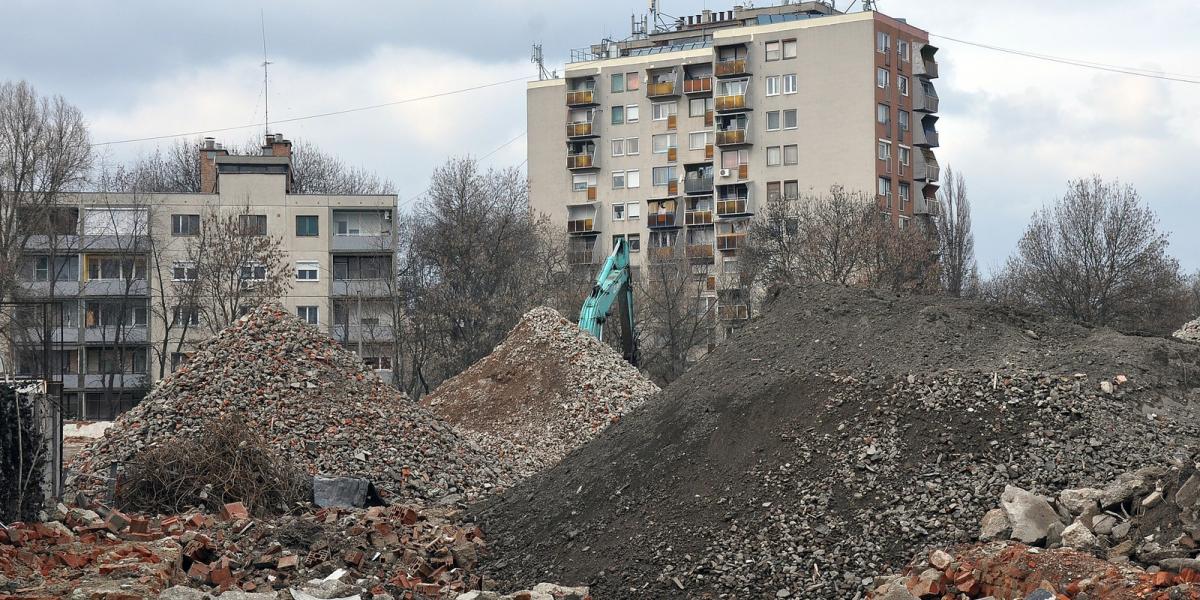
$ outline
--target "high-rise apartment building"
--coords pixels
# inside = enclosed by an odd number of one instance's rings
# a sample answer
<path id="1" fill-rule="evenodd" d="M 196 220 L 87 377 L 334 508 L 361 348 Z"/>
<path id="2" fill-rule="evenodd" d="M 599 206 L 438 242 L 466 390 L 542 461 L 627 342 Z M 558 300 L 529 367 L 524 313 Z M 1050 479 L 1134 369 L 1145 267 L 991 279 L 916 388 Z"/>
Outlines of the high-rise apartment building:
<path id="1" fill-rule="evenodd" d="M 78 193 L 65 198 L 27 244 L 20 272 L 22 301 L 52 301 L 48 326 L 42 324 L 40 304 L 17 307 L 17 325 L 28 324 L 27 335 L 9 335 L 11 369 L 15 374 L 37 376 L 47 372 L 62 383 L 65 416 L 105 420 L 136 404 L 152 383 L 183 363 L 197 342 L 210 336 L 201 305 L 213 299 L 191 294 L 187 303 L 178 297 L 198 275 L 194 259 L 206 252 L 202 238 L 207 215 L 236 213 L 245 235 L 273 236 L 281 242 L 290 288 L 281 299 L 285 306 L 315 326 L 325 329 L 387 377 L 394 357 L 392 299 L 395 195 L 333 195 L 292 193 L 292 145 L 279 134 L 271 134 L 258 155 L 231 155 L 209 137 L 199 150 L 200 193 Z M 230 286 L 253 286 L 266 277 L 263 264 L 244 264 Z"/>
<path id="2" fill-rule="evenodd" d="M 629 241 L 636 264 L 644 265 L 648 254 L 686 245 L 686 256 L 727 325 L 748 317 L 748 296 L 738 285 L 737 253 L 756 211 L 772 196 L 798 197 L 803 191 L 826 192 L 834 185 L 876 196 L 881 212 L 901 227 L 917 226 L 936 211 L 938 97 L 933 84 L 939 69 L 927 33 L 900 20 L 872 11 L 842 15 L 822 2 L 800 2 L 777 6 L 702 13 L 623 41 L 608 41 L 574 53 L 562 77 L 528 83 L 528 167 L 532 208 L 550 215 L 569 239 L 569 261 L 582 265 L 597 264 L 621 236 Z"/>

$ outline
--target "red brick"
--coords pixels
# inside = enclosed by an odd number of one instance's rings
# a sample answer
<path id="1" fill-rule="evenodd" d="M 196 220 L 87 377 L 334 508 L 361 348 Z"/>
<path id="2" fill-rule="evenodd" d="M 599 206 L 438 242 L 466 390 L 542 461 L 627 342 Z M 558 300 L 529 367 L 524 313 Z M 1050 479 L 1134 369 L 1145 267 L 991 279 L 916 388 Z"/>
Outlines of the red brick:
<path id="1" fill-rule="evenodd" d="M 195 560 L 186 574 L 191 578 L 200 581 L 207 581 L 210 570 L 206 564 Z"/>
<path id="2" fill-rule="evenodd" d="M 281 569 L 279 570 L 294 568 L 297 566 L 299 559 L 299 555 L 285 555 L 278 558 L 276 562 L 276 568 Z"/>
<path id="3" fill-rule="evenodd" d="M 417 593 L 432 597 L 436 597 L 440 596 L 441 590 L 441 586 L 436 583 L 418 583 L 413 589 Z"/>
<path id="4" fill-rule="evenodd" d="M 221 512 L 221 517 L 225 520 L 233 520 L 249 518 L 249 514 L 246 508 L 242 502 L 234 502 L 232 503 L 228 503 L 223 506 Z"/>

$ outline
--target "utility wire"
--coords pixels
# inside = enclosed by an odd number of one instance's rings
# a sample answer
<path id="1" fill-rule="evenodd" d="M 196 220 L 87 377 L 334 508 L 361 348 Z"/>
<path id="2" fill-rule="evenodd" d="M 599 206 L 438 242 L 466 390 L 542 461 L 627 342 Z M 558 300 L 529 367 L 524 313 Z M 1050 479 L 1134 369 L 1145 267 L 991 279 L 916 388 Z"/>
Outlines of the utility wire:
<path id="1" fill-rule="evenodd" d="M 1086 61 L 1036 53 L 969 41 L 939 34 L 929 33 L 934 37 L 958 43 L 994 51 L 1062 64 L 1116 73 L 1183 83 L 1200 84 L 1200 76 L 1185 75 Z"/>
<path id="2" fill-rule="evenodd" d="M 273 123 L 281 124 L 383 108 L 483 89 L 521 81 L 527 81 L 529 77 L 523 76 L 517 78 L 421 96 L 372 105 L 352 108 L 283 119 L 278 119 Z M 201 134 L 222 132 L 259 127 L 261 124 L 251 124 L 162 135 L 94 143 L 90 146 L 107 146 L 121 144 L 192 136 Z"/>

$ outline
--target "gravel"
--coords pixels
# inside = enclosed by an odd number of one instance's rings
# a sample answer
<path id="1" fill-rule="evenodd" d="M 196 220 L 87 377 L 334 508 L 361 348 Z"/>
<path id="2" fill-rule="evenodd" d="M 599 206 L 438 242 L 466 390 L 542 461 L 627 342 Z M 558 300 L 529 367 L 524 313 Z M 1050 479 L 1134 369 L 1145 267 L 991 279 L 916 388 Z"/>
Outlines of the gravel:
<path id="1" fill-rule="evenodd" d="M 551 308 L 541 307 L 528 311 L 492 353 L 437 388 L 426 400 L 432 411 L 452 423 L 494 455 L 515 461 L 522 476 L 546 469 L 661 390 L 613 349 L 585 332 Z"/>
<path id="2" fill-rule="evenodd" d="M 276 304 L 258 308 L 200 346 L 186 365 L 160 382 L 137 407 L 121 415 L 105 435 L 80 452 L 68 466 L 73 476 L 68 483 L 75 490 L 98 492 L 114 463 L 119 471 L 144 449 L 198 433 L 207 422 L 232 413 L 259 434 L 285 458 L 296 461 L 313 474 L 368 477 L 389 497 L 429 501 L 468 499 L 513 482 L 512 470 L 403 394 L 386 384 L 354 354 Z"/>
<path id="3" fill-rule="evenodd" d="M 656 397 L 545 472 L 471 509 L 493 544 L 494 555 L 483 568 L 506 585 L 545 580 L 588 585 L 597 597 L 660 598 L 721 597 L 860 598 L 876 575 L 902 567 L 917 549 L 975 540 L 981 519 L 1010 484 L 1046 496 L 1064 488 L 1101 485 L 1144 464 L 1193 455 L 1200 437 L 1193 411 L 1200 394 L 1200 348 L 1164 338 L 1127 336 L 1108 329 L 1088 329 L 1027 313 L 968 302 L 814 285 L 784 290 L 773 298 L 766 313 Z"/>

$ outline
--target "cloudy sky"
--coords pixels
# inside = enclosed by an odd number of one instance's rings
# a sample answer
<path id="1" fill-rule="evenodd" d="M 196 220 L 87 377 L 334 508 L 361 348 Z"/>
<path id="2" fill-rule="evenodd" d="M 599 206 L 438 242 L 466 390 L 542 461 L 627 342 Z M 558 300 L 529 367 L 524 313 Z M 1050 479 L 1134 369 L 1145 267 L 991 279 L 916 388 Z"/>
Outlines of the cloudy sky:
<path id="1" fill-rule="evenodd" d="M 606 36 L 627 36 L 630 14 L 644 12 L 646 1 L 566 2 L 559 0 L 494 0 L 354 2 L 211 0 L 202 2 L 5 0 L 0 12 L 11 26 L 0 39 L 0 72 L 4 78 L 27 79 L 43 93 L 62 95 L 85 111 L 96 143 L 262 123 L 262 12 L 271 62 L 270 107 L 272 121 L 411 98 L 537 75 L 529 61 L 530 43 L 542 42 L 548 63 L 563 64 L 570 51 Z M 1191 180 L 1200 162 L 1200 85 L 1117 74 L 1036 60 L 934 38 L 940 47 L 941 161 L 966 175 L 974 205 L 978 256 L 985 271 L 1000 264 L 1011 251 L 1032 211 L 1061 194 L 1068 179 L 1097 173 L 1134 184 L 1171 232 L 1172 251 L 1189 270 L 1200 269 L 1200 198 Z M 1048 55 L 1163 72 L 1200 80 L 1194 58 L 1200 55 L 1200 9 L 1194 0 L 1055 2 L 1035 1 L 879 0 L 880 9 L 939 35 Z M 514 81 L 480 90 L 374 110 L 282 124 L 276 129 L 291 138 L 305 138 L 352 163 L 371 169 L 396 182 L 403 205 L 425 189 L 431 169 L 449 156 L 473 155 L 494 166 L 519 165 L 525 158 L 524 84 Z M 105 161 L 119 162 L 154 149 L 156 141 L 97 147 Z M 732 3 L 661 0 L 662 11 L 673 15 L 727 9 Z M 226 142 L 242 142 L 261 133 L 261 125 L 212 134 Z"/>

